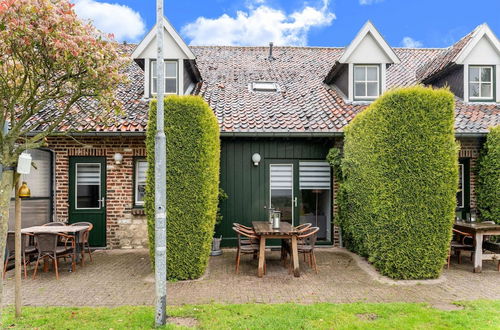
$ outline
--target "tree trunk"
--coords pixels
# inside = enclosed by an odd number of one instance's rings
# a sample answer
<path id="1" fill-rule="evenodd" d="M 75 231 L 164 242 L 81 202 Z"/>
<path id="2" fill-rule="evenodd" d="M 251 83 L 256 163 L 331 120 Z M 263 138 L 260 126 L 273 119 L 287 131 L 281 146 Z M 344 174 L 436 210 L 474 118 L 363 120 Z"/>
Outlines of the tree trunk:
<path id="1" fill-rule="evenodd" d="M 6 239 L 8 230 L 8 226 L 10 203 L 14 180 L 14 171 L 11 169 L 6 169 L 1 173 L 0 192 L 0 259 L 3 263 L 5 254 Z M 3 303 L 3 274 L 1 274 L 0 279 L 0 308 Z M 0 311 L 0 319 L 1 317 L 1 308 Z"/>

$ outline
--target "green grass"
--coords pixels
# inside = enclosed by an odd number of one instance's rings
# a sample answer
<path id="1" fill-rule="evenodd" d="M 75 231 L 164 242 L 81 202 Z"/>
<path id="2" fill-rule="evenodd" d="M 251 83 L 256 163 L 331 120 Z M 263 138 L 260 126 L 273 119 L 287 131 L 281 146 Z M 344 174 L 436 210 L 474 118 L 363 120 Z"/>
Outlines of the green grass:
<path id="1" fill-rule="evenodd" d="M 218 304 L 194 306 L 190 305 L 169 308 L 169 315 L 175 317 L 188 317 L 198 319 L 198 328 L 209 329 L 472 329 L 500 329 L 500 301 L 476 301 L 459 303 L 465 309 L 450 311 L 442 311 L 425 304 L 403 303 L 379 304 L 356 303 L 352 304 L 314 304 L 310 305 L 282 304 L 271 305 L 266 304 L 222 305 Z M 21 319 L 14 319 L 12 306 L 4 310 L 2 328 L 29 329 L 152 329 L 154 312 L 152 307 L 125 306 L 116 308 L 92 307 L 78 308 L 56 307 L 25 307 Z M 169 325 L 168 329 L 180 327 Z"/>

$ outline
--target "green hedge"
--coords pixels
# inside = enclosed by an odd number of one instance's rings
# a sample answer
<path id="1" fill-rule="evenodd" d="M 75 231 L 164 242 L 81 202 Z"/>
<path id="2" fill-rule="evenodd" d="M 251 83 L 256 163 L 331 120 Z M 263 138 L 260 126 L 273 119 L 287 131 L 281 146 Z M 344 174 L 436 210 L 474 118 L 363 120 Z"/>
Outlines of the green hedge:
<path id="1" fill-rule="evenodd" d="M 207 104 L 201 98 L 194 96 L 170 96 L 165 99 L 165 128 L 167 140 L 167 262 L 169 279 L 192 279 L 200 277 L 206 269 L 210 250 L 216 216 L 218 200 L 220 149 L 219 127 L 214 114 Z M 156 101 L 150 103 L 150 109 L 146 143 L 148 163 L 152 165 L 148 167 L 146 191 L 145 209 L 148 220 L 149 239 L 151 258 L 154 262 L 154 188 L 155 184 L 154 171 L 154 147 L 156 128 Z"/>
<path id="2" fill-rule="evenodd" d="M 490 129 L 487 139 L 478 162 L 478 174 L 476 191 L 477 197 L 477 205 L 480 215 L 482 221 L 495 221 L 496 223 L 500 223 L 500 126 L 495 127 Z"/>
<path id="3" fill-rule="evenodd" d="M 457 145 L 454 138 L 454 97 L 448 90 L 434 90 L 419 86 L 387 92 L 355 118 L 345 129 L 344 157 L 342 163 L 344 182 L 341 187 L 342 197 L 341 223 L 344 240 L 349 248 L 367 257 L 382 274 L 398 279 L 422 279 L 439 277 L 447 255 L 455 213 L 458 178 Z"/>

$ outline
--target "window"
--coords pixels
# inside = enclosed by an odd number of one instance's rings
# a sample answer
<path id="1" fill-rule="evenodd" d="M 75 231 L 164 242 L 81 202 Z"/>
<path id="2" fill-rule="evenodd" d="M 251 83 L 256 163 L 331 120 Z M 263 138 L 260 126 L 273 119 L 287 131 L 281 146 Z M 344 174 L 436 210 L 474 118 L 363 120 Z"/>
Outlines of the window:
<path id="1" fill-rule="evenodd" d="M 494 91 L 494 74 L 492 66 L 469 66 L 469 99 L 474 100 L 492 100 L 494 96 L 493 89 Z"/>
<path id="2" fill-rule="evenodd" d="M 135 189 L 134 187 L 135 194 L 134 192 L 135 199 L 134 204 L 137 206 L 144 206 L 144 201 L 146 185 L 146 177 L 148 165 L 147 161 L 143 159 L 140 159 L 135 162 L 135 183 L 134 181 Z"/>
<path id="3" fill-rule="evenodd" d="M 464 184 L 464 164 L 459 164 L 459 179 L 457 195 L 457 208 L 464 208 L 464 196 L 465 198 L 464 189 L 465 185 Z"/>
<path id="4" fill-rule="evenodd" d="M 380 67 L 377 65 L 354 65 L 354 98 L 357 100 L 365 100 L 374 99 L 379 96 L 380 86 Z"/>
<path id="5" fill-rule="evenodd" d="M 251 87 L 253 91 L 264 92 L 277 92 L 279 89 L 278 84 L 274 82 L 253 82 L 251 85 Z"/>
<path id="6" fill-rule="evenodd" d="M 164 85 L 166 94 L 177 94 L 177 85 L 178 87 L 177 78 L 178 74 L 177 65 L 177 61 L 165 61 L 164 63 L 165 77 L 165 81 Z M 151 62 L 151 93 L 156 95 L 157 91 L 157 72 L 156 59 Z"/>

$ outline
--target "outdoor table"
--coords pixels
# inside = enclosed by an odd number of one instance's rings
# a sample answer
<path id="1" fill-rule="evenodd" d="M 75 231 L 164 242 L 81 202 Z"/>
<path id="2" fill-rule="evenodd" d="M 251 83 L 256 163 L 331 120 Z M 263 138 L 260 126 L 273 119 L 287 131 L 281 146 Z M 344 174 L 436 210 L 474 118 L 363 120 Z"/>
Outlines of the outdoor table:
<path id="1" fill-rule="evenodd" d="M 57 234 L 58 233 L 72 234 L 75 238 L 75 248 L 73 252 L 74 256 L 72 263 L 72 270 L 75 266 L 75 260 L 78 264 L 80 257 L 80 250 L 79 237 L 78 233 L 87 230 L 89 226 L 32 226 L 34 227 L 29 227 L 21 229 L 21 233 L 26 234 L 51 233 Z"/>
<path id="2" fill-rule="evenodd" d="M 457 222 L 454 224 L 454 228 L 460 231 L 470 234 L 474 237 L 474 272 L 479 274 L 482 270 L 482 260 L 500 260 L 500 254 L 483 254 L 483 240 L 484 236 L 493 235 L 500 235 L 500 225 L 495 224 L 481 223 L 477 223 Z"/>
<path id="3" fill-rule="evenodd" d="M 252 223 L 255 233 L 260 239 L 259 257 L 258 266 L 258 276 L 262 277 L 264 273 L 266 239 L 291 239 L 292 259 L 293 270 L 295 278 L 300 276 L 297 242 L 297 237 L 299 233 L 295 231 L 293 227 L 290 223 L 282 221 L 279 229 L 273 229 L 272 224 L 267 221 L 254 221 Z"/>

